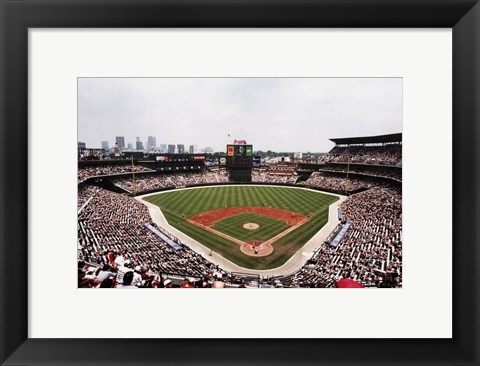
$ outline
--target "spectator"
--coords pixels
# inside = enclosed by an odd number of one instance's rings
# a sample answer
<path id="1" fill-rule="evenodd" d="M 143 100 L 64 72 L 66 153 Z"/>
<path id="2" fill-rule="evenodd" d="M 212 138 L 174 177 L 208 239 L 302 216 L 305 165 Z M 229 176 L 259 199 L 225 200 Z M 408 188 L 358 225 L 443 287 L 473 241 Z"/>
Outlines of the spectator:
<path id="1" fill-rule="evenodd" d="M 183 284 L 182 282 L 181 288 L 194 288 L 194 284 L 195 280 L 192 278 L 191 277 L 187 277 L 186 279 L 185 277 Z"/>
<path id="2" fill-rule="evenodd" d="M 224 276 L 220 273 L 216 273 L 215 275 L 215 279 L 212 285 L 212 288 L 223 288 L 225 287 L 225 283 L 222 278 Z"/>
<path id="3" fill-rule="evenodd" d="M 134 286 L 132 283 L 134 277 L 134 273 L 132 272 L 127 272 L 123 277 L 123 283 L 119 285 L 117 285 L 117 288 L 126 289 L 138 289 L 138 287 Z"/>
<path id="4" fill-rule="evenodd" d="M 85 278 L 85 272 L 84 272 L 80 269 L 78 269 L 78 288 L 91 288 L 92 286 L 92 282 L 88 279 Z"/>
<path id="5" fill-rule="evenodd" d="M 141 266 L 137 265 L 134 270 L 134 275 L 132 283 L 132 285 L 139 287 L 142 285 L 142 281 L 141 270 L 142 270 Z"/>
<path id="6" fill-rule="evenodd" d="M 111 269 L 110 265 L 106 264 L 103 267 L 103 268 L 98 274 L 96 277 L 96 280 L 100 282 L 101 282 L 108 278 L 112 278 L 115 277 L 115 273 L 112 272 Z"/>
<path id="7" fill-rule="evenodd" d="M 100 283 L 99 288 L 115 288 L 115 279 L 113 278 L 106 278 Z"/>
<path id="8" fill-rule="evenodd" d="M 124 265 L 117 267 L 117 273 L 116 280 L 117 284 L 123 284 L 125 275 L 126 274 L 131 272 L 132 274 L 132 281 L 133 279 L 133 271 L 130 267 L 130 260 L 126 260 L 122 262 L 124 263 Z"/>

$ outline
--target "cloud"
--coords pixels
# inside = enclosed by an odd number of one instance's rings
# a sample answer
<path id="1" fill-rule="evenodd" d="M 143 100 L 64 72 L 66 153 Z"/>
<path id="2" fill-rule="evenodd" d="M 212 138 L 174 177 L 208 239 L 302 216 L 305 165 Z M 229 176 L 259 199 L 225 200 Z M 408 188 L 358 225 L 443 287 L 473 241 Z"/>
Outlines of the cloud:
<path id="1" fill-rule="evenodd" d="M 402 79 L 398 78 L 80 78 L 78 84 L 78 139 L 87 143 L 87 147 L 99 147 L 102 140 L 108 140 L 112 146 L 116 136 L 125 136 L 126 142 L 134 143 L 137 136 L 144 142 L 150 134 L 156 137 L 158 143 L 212 146 L 221 151 L 234 139 L 246 139 L 257 150 L 296 151 L 328 151 L 332 145 L 328 139 L 335 137 L 362 136 L 402 132 Z"/>

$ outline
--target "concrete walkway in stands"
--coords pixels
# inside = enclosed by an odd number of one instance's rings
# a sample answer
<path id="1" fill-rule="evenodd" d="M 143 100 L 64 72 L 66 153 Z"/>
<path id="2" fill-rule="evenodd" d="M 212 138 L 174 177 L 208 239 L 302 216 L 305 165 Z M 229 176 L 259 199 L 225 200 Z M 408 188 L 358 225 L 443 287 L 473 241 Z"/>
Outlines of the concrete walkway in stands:
<path id="1" fill-rule="evenodd" d="M 285 275 L 295 272 L 303 266 L 312 256 L 314 251 L 321 246 L 321 245 L 338 224 L 338 207 L 348 197 L 321 191 L 321 193 L 339 197 L 339 200 L 329 206 L 329 219 L 326 225 L 319 231 L 282 266 L 268 270 L 253 270 L 239 266 L 228 260 L 185 234 L 169 224 L 159 207 L 143 200 L 146 197 L 171 192 L 169 191 L 151 193 L 135 197 L 140 202 L 148 207 L 153 222 L 159 226 L 164 228 L 173 235 L 181 240 L 185 244 L 208 260 L 219 266 L 226 271 L 254 274 L 266 277 Z M 210 187 L 181 188 L 184 189 L 195 189 L 212 188 Z M 305 188 L 290 187 L 293 189 L 309 189 Z M 310 190 L 314 192 L 320 192 L 315 190 Z"/>

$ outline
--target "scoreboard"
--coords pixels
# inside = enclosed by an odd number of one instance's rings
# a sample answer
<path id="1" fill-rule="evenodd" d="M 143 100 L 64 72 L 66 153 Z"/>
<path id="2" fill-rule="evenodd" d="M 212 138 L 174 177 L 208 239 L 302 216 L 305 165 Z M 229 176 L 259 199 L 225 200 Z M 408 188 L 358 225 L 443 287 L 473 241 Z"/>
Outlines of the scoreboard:
<path id="1" fill-rule="evenodd" d="M 253 145 L 227 145 L 227 156 L 253 156 Z"/>
<path id="2" fill-rule="evenodd" d="M 253 165 L 253 157 L 243 156 L 234 156 L 228 157 L 227 155 L 227 168 L 251 168 Z"/>
<path id="3" fill-rule="evenodd" d="M 227 168 L 251 168 L 253 165 L 253 145 L 227 145 Z"/>
<path id="4" fill-rule="evenodd" d="M 253 145 L 239 144 L 233 145 L 227 145 L 226 165 L 229 172 L 230 179 L 234 181 L 243 182 L 251 182 L 251 174 L 253 163 Z"/>

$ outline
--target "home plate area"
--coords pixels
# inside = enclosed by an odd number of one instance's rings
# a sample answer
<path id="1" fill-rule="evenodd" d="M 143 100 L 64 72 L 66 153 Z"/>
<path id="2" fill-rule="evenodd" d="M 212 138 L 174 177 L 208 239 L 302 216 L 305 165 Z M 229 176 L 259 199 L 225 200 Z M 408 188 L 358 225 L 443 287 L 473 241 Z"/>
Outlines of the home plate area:
<path id="1" fill-rule="evenodd" d="M 271 244 L 271 243 L 256 241 L 252 241 L 247 243 L 243 243 L 241 246 L 241 251 L 246 254 L 252 256 L 265 256 L 273 252 L 273 248 Z"/>
<path id="2" fill-rule="evenodd" d="M 306 216 L 289 211 L 274 208 L 242 206 L 243 207 L 228 207 L 204 212 L 192 217 L 188 221 L 191 223 L 240 245 L 240 249 L 244 254 L 257 257 L 269 255 L 273 252 L 273 243 L 305 223 L 310 220 Z M 220 231 L 219 227 L 223 220 L 227 220 L 236 217 L 240 218 L 244 214 L 252 214 L 260 216 L 254 216 L 252 221 L 245 222 L 237 227 L 239 231 L 228 232 Z M 281 221 L 282 228 L 273 233 L 273 237 L 264 234 L 268 228 L 262 226 L 262 217 Z M 254 222 L 256 217 L 260 223 Z"/>

